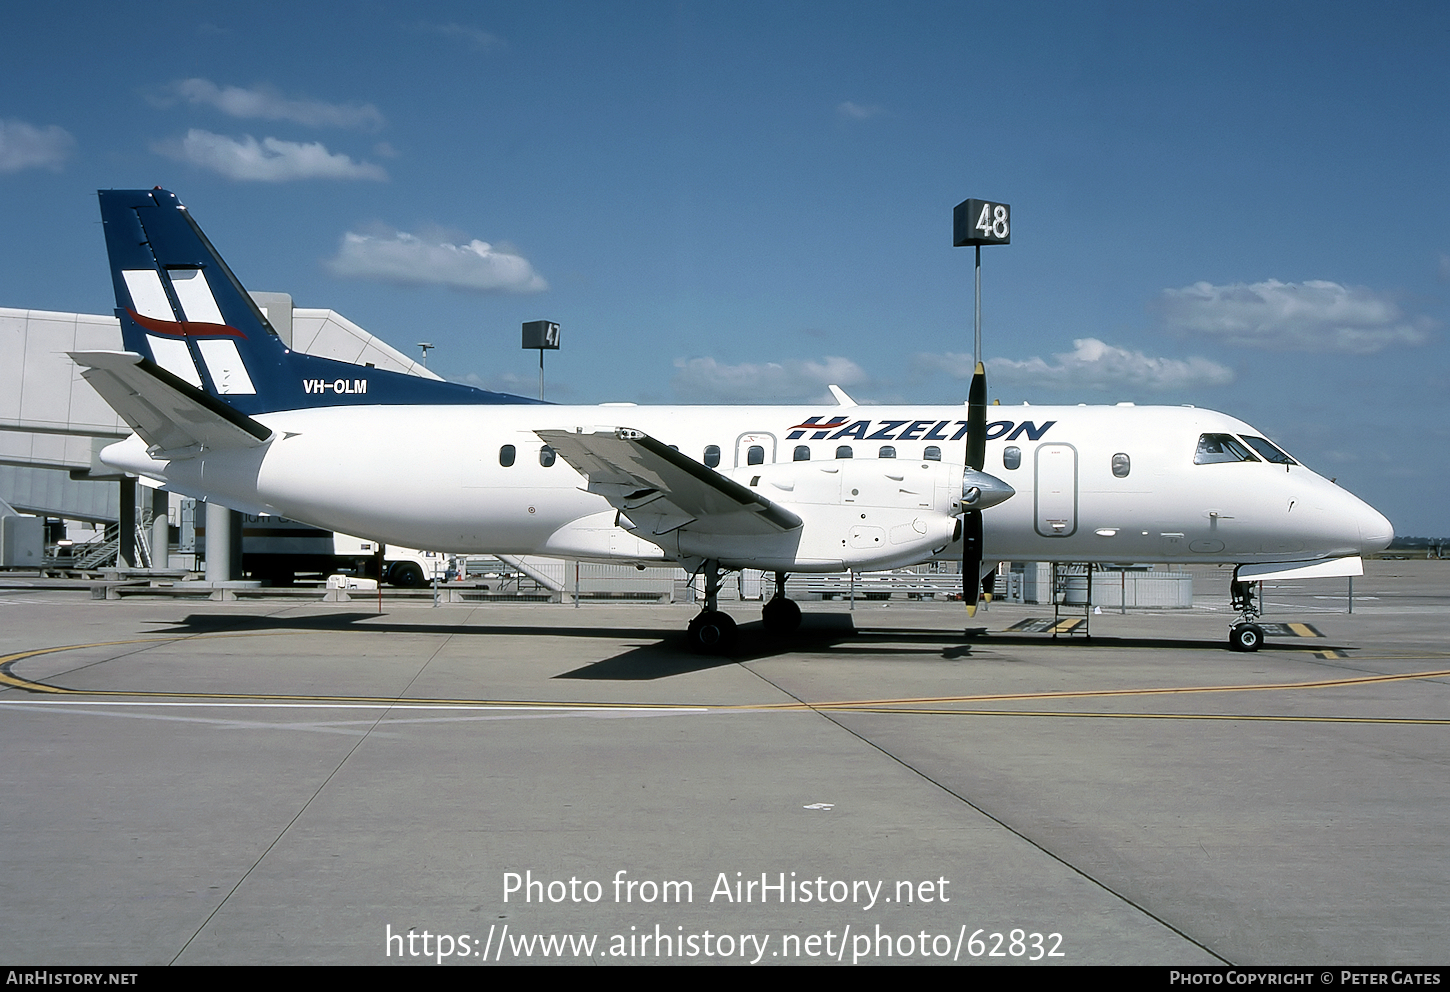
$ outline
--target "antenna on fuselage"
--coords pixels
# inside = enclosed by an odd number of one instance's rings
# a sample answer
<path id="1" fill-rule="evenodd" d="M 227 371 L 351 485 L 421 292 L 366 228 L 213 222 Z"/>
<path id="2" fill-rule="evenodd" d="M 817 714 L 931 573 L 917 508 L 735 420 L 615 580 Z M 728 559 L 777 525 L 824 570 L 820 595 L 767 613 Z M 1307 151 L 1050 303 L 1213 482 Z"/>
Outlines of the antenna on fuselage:
<path id="1" fill-rule="evenodd" d="M 974 369 L 969 390 L 965 464 L 968 469 L 981 473 L 985 462 L 986 428 L 986 379 L 981 346 L 981 246 L 1010 244 L 1010 208 L 1008 204 L 969 198 L 955 207 L 953 217 L 953 247 L 975 246 L 974 298 Z M 983 558 L 983 533 L 982 510 L 968 508 L 968 486 L 963 485 L 963 557 L 962 564 L 963 598 L 970 616 L 974 617 L 981 592 L 981 566 Z"/>

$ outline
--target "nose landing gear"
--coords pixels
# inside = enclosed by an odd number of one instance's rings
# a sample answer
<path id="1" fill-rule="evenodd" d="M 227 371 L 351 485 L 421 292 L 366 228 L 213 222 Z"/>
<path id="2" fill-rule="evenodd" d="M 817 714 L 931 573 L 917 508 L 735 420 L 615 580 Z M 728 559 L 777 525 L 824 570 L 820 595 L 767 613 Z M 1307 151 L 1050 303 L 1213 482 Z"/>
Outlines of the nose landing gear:
<path id="1" fill-rule="evenodd" d="M 1255 587 L 1256 583 L 1238 581 L 1236 567 L 1234 578 L 1231 584 L 1231 608 L 1239 612 L 1239 619 L 1231 625 L 1229 636 L 1229 650 L 1244 652 L 1257 651 L 1263 644 L 1265 633 L 1262 627 L 1257 623 L 1259 612 L 1256 602 Z"/>

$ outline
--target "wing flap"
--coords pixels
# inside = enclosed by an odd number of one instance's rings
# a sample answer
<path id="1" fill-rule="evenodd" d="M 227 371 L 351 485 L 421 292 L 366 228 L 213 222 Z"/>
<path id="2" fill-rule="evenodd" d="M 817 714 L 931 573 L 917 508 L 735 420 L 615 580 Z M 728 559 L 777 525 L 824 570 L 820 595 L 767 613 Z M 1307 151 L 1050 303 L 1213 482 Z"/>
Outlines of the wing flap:
<path id="1" fill-rule="evenodd" d="M 621 523 L 632 523 L 658 535 L 686 526 L 704 533 L 739 534 L 783 533 L 801 527 L 802 521 L 796 514 L 638 430 L 622 429 L 597 429 L 588 433 L 548 430 L 534 432 L 588 480 L 588 491 L 603 495 L 622 515 Z"/>
<path id="2" fill-rule="evenodd" d="M 131 352 L 70 352 L 70 357 L 83 368 L 82 375 L 158 456 L 176 458 L 185 457 L 205 449 L 256 447 L 271 438 L 271 429 L 175 376 L 139 354 Z"/>

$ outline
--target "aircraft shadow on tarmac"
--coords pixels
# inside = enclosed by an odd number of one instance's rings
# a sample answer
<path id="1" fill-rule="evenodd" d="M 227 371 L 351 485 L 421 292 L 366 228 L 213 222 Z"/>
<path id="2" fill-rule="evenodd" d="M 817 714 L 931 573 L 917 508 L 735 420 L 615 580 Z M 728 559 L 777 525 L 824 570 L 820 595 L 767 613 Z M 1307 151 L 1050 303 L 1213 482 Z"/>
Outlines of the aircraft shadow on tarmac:
<path id="1" fill-rule="evenodd" d="M 646 641 L 619 654 L 555 676 L 555 678 L 626 681 L 658 679 L 786 654 L 828 650 L 834 645 L 857 637 L 850 615 L 818 614 L 807 616 L 796 633 L 783 638 L 766 634 L 760 621 L 740 624 L 737 645 L 728 655 L 697 655 L 688 649 L 684 632 L 674 629 L 570 626 L 425 624 L 398 622 L 371 612 L 342 612 L 298 617 L 236 614 L 191 614 L 178 621 L 153 621 L 165 625 L 155 633 L 185 635 L 284 631 L 443 634 L 470 637 L 542 637 Z M 948 637 L 950 632 L 935 632 L 938 637 Z"/>
<path id="2" fill-rule="evenodd" d="M 655 680 L 737 664 L 799 654 L 825 654 L 839 658 L 864 658 L 888 663 L 894 660 L 928 660 L 959 661 L 989 652 L 996 661 L 1011 660 L 1001 655 L 1002 648 L 1059 645 L 1106 650 L 1174 649 L 1227 654 L 1221 642 L 1171 638 L 1063 637 L 1056 640 L 1039 634 L 1000 633 L 968 637 L 959 629 L 858 628 L 849 613 L 806 613 L 798 630 L 784 637 L 767 633 L 759 621 L 740 624 L 735 648 L 727 655 L 697 655 L 688 650 L 683 632 L 673 628 L 631 628 L 558 625 L 469 625 L 401 622 L 372 612 L 339 612 L 301 616 L 193 613 L 179 621 L 154 621 L 167 626 L 155 632 L 185 635 L 274 631 L 444 634 L 467 637 L 553 637 L 642 641 L 619 654 L 552 676 L 559 679 L 614 681 Z M 1346 650 L 1320 641 L 1301 645 L 1277 641 L 1265 646 L 1265 650 Z"/>

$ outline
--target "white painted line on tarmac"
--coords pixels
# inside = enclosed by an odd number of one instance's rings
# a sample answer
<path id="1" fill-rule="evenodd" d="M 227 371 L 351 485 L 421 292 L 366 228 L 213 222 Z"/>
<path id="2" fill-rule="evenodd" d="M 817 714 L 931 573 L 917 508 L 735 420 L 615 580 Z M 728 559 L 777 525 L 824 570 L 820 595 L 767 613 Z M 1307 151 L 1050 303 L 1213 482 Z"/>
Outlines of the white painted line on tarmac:
<path id="1" fill-rule="evenodd" d="M 81 706 L 104 707 L 203 707 L 392 710 L 456 710 L 475 711 L 479 710 L 584 712 L 669 714 L 710 712 L 712 708 L 701 706 L 612 706 L 587 703 L 539 705 L 531 704 L 481 704 L 372 703 L 232 701 L 155 701 L 67 700 L 38 699 L 0 701 L 0 706 Z"/>

